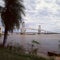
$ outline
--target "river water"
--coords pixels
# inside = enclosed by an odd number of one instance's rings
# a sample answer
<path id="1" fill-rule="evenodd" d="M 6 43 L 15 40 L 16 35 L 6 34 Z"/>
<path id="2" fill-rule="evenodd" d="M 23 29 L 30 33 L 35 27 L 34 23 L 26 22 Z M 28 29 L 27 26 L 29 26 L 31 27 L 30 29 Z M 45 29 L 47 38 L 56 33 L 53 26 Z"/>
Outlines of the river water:
<path id="1" fill-rule="evenodd" d="M 17 33 L 12 33 L 14 34 L 9 34 L 7 41 L 6 45 L 7 44 L 11 44 L 14 45 L 15 44 L 19 44 L 25 46 L 27 48 L 31 45 L 31 41 L 34 40 L 38 41 L 40 44 L 39 46 L 38 44 L 39 52 L 42 53 L 47 53 L 48 51 L 53 52 L 60 53 L 60 34 L 41 34 L 29 35 L 25 34 L 27 35 L 20 35 L 19 33 L 15 34 Z M 0 37 L 0 43 L 4 42 L 3 41 L 3 37 L 4 36 Z"/>

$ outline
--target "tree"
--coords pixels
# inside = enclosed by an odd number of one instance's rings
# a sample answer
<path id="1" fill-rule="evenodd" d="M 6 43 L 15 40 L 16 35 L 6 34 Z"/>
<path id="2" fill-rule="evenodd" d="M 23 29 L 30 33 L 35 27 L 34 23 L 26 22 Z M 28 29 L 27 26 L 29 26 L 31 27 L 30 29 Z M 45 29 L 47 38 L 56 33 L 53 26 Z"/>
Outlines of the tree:
<path id="1" fill-rule="evenodd" d="M 24 8 L 23 1 L 21 0 L 4 0 L 5 4 L 5 6 L 2 11 L 1 14 L 2 22 L 4 26 L 5 30 L 4 35 L 3 45 L 4 47 L 7 39 L 8 32 L 13 31 L 14 28 L 16 28 L 14 27 L 19 28 L 20 24 L 22 21 L 22 15 L 24 15 Z"/>
<path id="2" fill-rule="evenodd" d="M 0 15 L 1 13 L 3 8 L 4 7 L 0 6 Z"/>

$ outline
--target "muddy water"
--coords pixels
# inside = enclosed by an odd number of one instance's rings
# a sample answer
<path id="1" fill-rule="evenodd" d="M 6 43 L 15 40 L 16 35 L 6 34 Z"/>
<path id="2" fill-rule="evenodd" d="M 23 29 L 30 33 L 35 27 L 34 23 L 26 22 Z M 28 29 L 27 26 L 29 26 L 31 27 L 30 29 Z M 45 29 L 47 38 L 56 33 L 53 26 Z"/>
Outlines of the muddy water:
<path id="1" fill-rule="evenodd" d="M 24 46 L 28 48 L 30 45 L 32 40 L 35 40 L 39 42 L 41 44 L 37 47 L 39 48 L 39 52 L 43 53 L 47 53 L 48 51 L 57 52 L 55 53 L 60 53 L 60 34 L 41 34 L 37 35 L 39 34 L 33 35 L 22 35 L 14 33 L 15 34 L 9 34 L 7 41 L 7 44 L 13 44 L 11 45 L 19 44 Z M 0 37 L 0 43 L 4 42 L 3 41 L 3 37 L 4 36 Z"/>

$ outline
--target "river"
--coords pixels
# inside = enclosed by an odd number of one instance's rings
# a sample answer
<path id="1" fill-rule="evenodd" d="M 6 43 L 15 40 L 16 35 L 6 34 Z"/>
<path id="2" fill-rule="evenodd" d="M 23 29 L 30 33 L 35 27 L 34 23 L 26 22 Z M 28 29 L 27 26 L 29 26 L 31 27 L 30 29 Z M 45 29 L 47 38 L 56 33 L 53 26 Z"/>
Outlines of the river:
<path id="1" fill-rule="evenodd" d="M 35 40 L 39 42 L 41 44 L 37 47 L 39 48 L 39 52 L 43 53 L 47 53 L 48 51 L 53 52 L 60 53 L 60 34 L 41 34 L 29 35 L 25 34 L 27 35 L 22 35 L 18 33 L 12 33 L 14 34 L 9 34 L 7 41 L 6 45 L 7 44 L 13 44 L 11 45 L 17 44 L 24 45 L 22 46 L 29 47 L 30 45 L 32 40 Z M 3 41 L 3 37 L 4 36 L 0 37 L 0 43 L 4 42 Z"/>

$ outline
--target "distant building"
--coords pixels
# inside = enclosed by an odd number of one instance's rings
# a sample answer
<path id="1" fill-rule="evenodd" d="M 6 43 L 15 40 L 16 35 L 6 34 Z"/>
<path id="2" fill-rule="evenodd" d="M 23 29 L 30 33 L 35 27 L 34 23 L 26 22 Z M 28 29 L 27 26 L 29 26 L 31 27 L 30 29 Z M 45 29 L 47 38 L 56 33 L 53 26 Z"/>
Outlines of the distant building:
<path id="1" fill-rule="evenodd" d="M 26 32 L 25 27 L 25 22 L 22 22 L 21 33 L 21 34 L 25 34 L 25 30 Z"/>
<path id="2" fill-rule="evenodd" d="M 39 25 L 38 28 L 38 34 L 42 33 L 41 32 L 41 25 Z"/>

